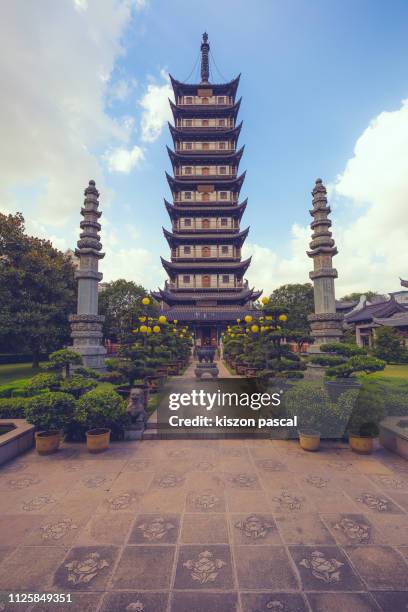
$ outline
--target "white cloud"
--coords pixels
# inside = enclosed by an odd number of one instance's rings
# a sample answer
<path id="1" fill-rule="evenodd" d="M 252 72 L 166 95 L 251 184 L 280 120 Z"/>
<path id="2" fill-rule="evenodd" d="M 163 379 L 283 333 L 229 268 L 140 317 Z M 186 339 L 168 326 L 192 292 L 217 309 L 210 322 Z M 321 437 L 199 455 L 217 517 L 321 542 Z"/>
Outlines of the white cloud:
<path id="1" fill-rule="evenodd" d="M 127 174 L 144 159 L 144 154 L 142 149 L 135 145 L 132 149 L 118 148 L 109 151 L 105 153 L 104 158 L 107 163 L 109 172 L 119 172 Z"/>
<path id="2" fill-rule="evenodd" d="M 0 163 L 2 170 L 0 201 L 5 208 L 25 210 L 32 215 L 34 207 L 36 217 L 43 223 L 63 225 L 71 213 L 78 211 L 82 190 L 89 178 L 95 178 L 99 187 L 103 187 L 102 172 L 97 158 L 93 152 L 128 138 L 128 129 L 105 113 L 105 102 L 108 79 L 117 57 L 122 53 L 121 37 L 131 15 L 131 0 L 78 0 L 64 3 L 45 0 L 39 9 L 38 3 L 16 0 L 3 6 L 2 19 L 0 25 L 0 79 L 3 85 L 0 119 Z M 38 194 L 35 203 L 28 192 L 28 185 Z M 21 193 L 17 201 L 16 189 Z M 24 187 L 26 191 L 23 198 L 21 191 Z"/>
<path id="3" fill-rule="evenodd" d="M 108 95 L 110 104 L 115 101 L 122 102 L 126 101 L 130 96 L 132 92 L 137 86 L 137 79 L 127 79 L 121 78 L 110 85 Z"/>
<path id="4" fill-rule="evenodd" d="M 159 137 L 165 124 L 172 119 L 172 115 L 168 99 L 174 99 L 173 92 L 170 84 L 168 75 L 161 69 L 161 77 L 166 81 L 161 85 L 154 82 L 149 84 L 145 93 L 140 99 L 139 103 L 143 110 L 141 121 L 141 137 L 143 142 L 153 142 Z"/>

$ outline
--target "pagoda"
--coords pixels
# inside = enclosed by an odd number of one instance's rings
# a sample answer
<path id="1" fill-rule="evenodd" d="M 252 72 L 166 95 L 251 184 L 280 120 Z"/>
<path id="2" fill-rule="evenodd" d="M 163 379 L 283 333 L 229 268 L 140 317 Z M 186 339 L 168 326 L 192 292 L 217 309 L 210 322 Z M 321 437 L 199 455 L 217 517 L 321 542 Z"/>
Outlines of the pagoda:
<path id="1" fill-rule="evenodd" d="M 173 176 L 166 174 L 173 202 L 164 201 L 172 226 L 170 231 L 162 228 L 171 251 L 171 260 L 160 259 L 169 277 L 164 288 L 152 294 L 161 302 L 161 309 L 168 319 L 188 324 L 194 332 L 197 344 L 217 344 L 222 330 L 247 314 L 257 314 L 252 303 L 263 293 L 250 288 L 244 277 L 252 259 L 241 260 L 241 249 L 250 228 L 241 229 L 241 219 L 247 205 L 247 199 L 239 204 L 239 195 L 246 173 L 239 174 L 238 169 L 244 148 L 236 148 L 242 124 L 236 124 L 241 100 L 235 100 L 240 76 L 227 83 L 215 84 L 209 82 L 209 50 L 208 35 L 204 32 L 201 47 L 201 82 L 197 84 L 182 83 L 170 76 L 176 104 L 170 102 L 175 124 L 169 126 L 175 150 L 167 149 L 173 169 Z"/>

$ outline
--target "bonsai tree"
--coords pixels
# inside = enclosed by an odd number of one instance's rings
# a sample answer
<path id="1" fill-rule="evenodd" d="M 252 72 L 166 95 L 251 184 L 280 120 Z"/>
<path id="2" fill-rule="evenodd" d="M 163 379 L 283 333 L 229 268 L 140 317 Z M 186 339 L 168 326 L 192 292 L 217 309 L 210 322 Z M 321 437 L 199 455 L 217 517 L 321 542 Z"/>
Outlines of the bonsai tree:
<path id="1" fill-rule="evenodd" d="M 80 376 L 75 375 L 71 377 L 66 378 L 61 382 L 60 386 L 60 390 L 64 392 L 70 393 L 77 399 L 90 390 L 97 386 L 97 384 L 94 380 Z"/>
<path id="2" fill-rule="evenodd" d="M 123 437 L 123 431 L 129 421 L 126 402 L 113 390 L 99 389 L 94 389 L 81 397 L 76 403 L 74 414 L 74 420 L 78 426 L 82 426 L 82 436 L 86 430 L 98 428 L 108 428 L 112 430 L 113 437 L 119 438 Z"/>
<path id="3" fill-rule="evenodd" d="M 41 430 L 64 430 L 71 421 L 74 413 L 75 401 L 72 395 L 60 392 L 47 392 L 33 397 L 27 402 L 25 410 L 25 415 L 28 422 L 31 423 Z"/>
<path id="4" fill-rule="evenodd" d="M 377 437 L 379 432 L 379 422 L 384 418 L 386 410 L 385 397 L 378 393 L 375 388 L 363 387 L 353 408 L 347 428 L 348 432 L 354 435 L 365 437 Z"/>
<path id="5" fill-rule="evenodd" d="M 71 349 L 67 348 L 68 349 L 62 349 L 54 352 L 50 355 L 49 360 L 45 367 L 46 370 L 62 371 L 67 378 L 70 376 L 72 367 L 74 365 L 83 365 L 82 356 L 76 352 Z"/>
<path id="6" fill-rule="evenodd" d="M 385 361 L 367 355 L 365 349 L 354 344 L 341 343 L 329 343 L 321 346 L 321 350 L 328 355 L 322 355 L 312 358 L 312 362 L 329 366 L 326 371 L 326 375 L 338 378 L 350 378 L 354 373 L 363 372 L 367 374 L 383 370 L 386 365 Z"/>

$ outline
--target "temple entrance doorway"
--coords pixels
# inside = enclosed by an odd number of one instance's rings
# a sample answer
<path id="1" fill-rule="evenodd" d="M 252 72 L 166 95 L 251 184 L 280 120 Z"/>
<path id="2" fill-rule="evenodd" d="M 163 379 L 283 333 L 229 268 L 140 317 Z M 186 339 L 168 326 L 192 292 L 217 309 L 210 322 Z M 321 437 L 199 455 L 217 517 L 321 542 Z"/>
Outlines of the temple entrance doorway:
<path id="1" fill-rule="evenodd" d="M 197 331 L 196 337 L 198 346 L 217 346 L 217 331 L 215 326 L 205 325 L 200 327 Z"/>

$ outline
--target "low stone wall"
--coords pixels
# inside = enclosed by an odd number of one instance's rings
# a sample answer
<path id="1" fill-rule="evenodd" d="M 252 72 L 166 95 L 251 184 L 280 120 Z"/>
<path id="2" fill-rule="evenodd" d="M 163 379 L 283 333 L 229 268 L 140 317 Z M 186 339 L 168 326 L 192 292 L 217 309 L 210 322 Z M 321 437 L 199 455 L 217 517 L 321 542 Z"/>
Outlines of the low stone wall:
<path id="1" fill-rule="evenodd" d="M 0 419 L 0 427 L 14 426 L 14 428 L 9 432 L 0 436 L 0 466 L 8 461 L 32 448 L 34 444 L 34 435 L 35 427 L 23 419 Z"/>
<path id="2" fill-rule="evenodd" d="M 398 416 L 396 417 L 386 417 L 380 424 L 380 444 L 389 450 L 398 454 L 408 460 L 408 417 Z"/>

